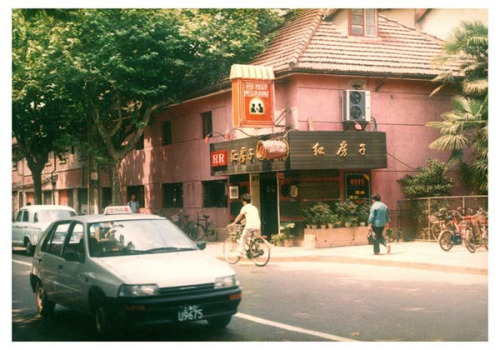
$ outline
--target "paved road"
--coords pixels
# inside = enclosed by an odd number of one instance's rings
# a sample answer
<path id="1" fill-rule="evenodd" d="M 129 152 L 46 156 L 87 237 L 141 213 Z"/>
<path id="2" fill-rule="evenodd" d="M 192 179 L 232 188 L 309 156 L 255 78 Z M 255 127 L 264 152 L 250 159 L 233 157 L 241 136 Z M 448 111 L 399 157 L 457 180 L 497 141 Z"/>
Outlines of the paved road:
<path id="1" fill-rule="evenodd" d="M 238 313 L 225 331 L 214 333 L 203 323 L 190 324 L 182 328 L 164 328 L 145 330 L 131 334 L 125 334 L 116 340 L 193 341 L 374 341 L 484 341 L 488 340 L 488 286 L 487 276 L 472 274 L 460 274 L 390 267 L 316 262 L 292 262 L 272 263 L 262 269 L 245 262 L 236 266 L 243 290 L 243 300 Z M 58 307 L 55 318 L 47 322 L 43 321 L 37 316 L 28 280 L 30 258 L 16 253 L 13 257 L 13 340 L 91 341 L 96 339 L 91 330 L 89 317 Z"/>

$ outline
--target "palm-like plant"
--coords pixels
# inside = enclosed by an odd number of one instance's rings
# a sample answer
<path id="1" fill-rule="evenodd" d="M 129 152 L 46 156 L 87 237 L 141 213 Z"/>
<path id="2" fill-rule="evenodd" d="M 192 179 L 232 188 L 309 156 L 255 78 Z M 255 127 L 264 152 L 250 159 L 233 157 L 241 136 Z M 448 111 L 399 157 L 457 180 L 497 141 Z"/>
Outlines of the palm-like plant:
<path id="1" fill-rule="evenodd" d="M 431 93 L 434 94 L 444 86 L 452 84 L 459 84 L 461 91 L 461 95 L 454 97 L 451 104 L 452 110 L 443 114 L 442 121 L 427 123 L 430 128 L 439 129 L 441 136 L 430 145 L 431 148 L 451 152 L 450 161 L 459 163 L 463 180 L 475 193 L 486 193 L 488 188 L 488 160 L 487 156 L 488 150 L 488 29 L 481 23 L 475 22 L 473 23 L 464 23 L 454 31 L 452 36 L 443 46 L 444 52 L 437 60 L 451 67 L 456 67 L 438 76 L 433 80 L 441 84 Z"/>

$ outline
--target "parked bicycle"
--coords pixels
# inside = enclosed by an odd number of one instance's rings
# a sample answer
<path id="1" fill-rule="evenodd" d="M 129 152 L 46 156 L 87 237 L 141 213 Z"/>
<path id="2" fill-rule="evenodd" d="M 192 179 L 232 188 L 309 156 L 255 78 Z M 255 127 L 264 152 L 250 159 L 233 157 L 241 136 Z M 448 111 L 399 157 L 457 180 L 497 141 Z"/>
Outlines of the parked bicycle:
<path id="1" fill-rule="evenodd" d="M 484 246 L 487 251 L 488 249 L 488 227 L 487 212 L 480 207 L 474 215 L 471 209 L 468 211 L 468 215 L 464 219 L 468 222 L 471 227 L 472 231 L 472 235 L 470 239 L 471 243 L 477 248 Z"/>
<path id="2" fill-rule="evenodd" d="M 445 251 L 449 251 L 455 245 L 463 245 L 472 253 L 474 253 L 476 249 L 475 245 L 471 243 L 472 229 L 469 223 L 465 220 L 463 218 L 459 211 L 441 211 L 439 214 L 439 218 L 442 223 L 442 229 L 439 235 L 438 241 L 441 248 Z"/>
<path id="3" fill-rule="evenodd" d="M 245 250 L 245 256 L 249 259 L 253 261 L 256 266 L 262 267 L 269 263 L 271 246 L 264 237 L 255 237 L 255 231 L 252 231 L 249 239 L 247 240 Z M 224 258 L 229 264 L 237 264 L 241 258 L 239 252 L 239 240 L 242 233 L 243 225 L 228 225 L 227 228 L 231 235 L 225 240 L 223 247 Z"/>
<path id="4" fill-rule="evenodd" d="M 215 242 L 218 238 L 218 231 L 216 227 L 213 222 L 209 221 L 209 215 L 201 215 L 204 217 L 200 219 L 200 215 L 201 211 L 197 213 L 197 217 L 195 225 L 196 225 L 198 239 L 206 239 L 207 241 L 211 241 Z"/>
<path id="5" fill-rule="evenodd" d="M 179 212 L 171 217 L 171 220 L 188 236 L 191 240 L 196 241 L 200 239 L 198 236 L 198 229 L 196 225 L 193 221 L 189 220 L 189 215 L 184 214 L 183 210 L 180 210 Z"/>

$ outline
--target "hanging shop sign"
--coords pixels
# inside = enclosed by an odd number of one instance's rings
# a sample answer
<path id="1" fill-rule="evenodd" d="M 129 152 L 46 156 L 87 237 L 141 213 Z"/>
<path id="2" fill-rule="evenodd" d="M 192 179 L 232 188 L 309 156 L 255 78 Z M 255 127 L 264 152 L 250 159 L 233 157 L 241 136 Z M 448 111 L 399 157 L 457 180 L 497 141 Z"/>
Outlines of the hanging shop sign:
<path id="1" fill-rule="evenodd" d="M 234 65 L 231 67 L 232 93 L 233 115 L 233 125 L 236 127 L 246 126 L 259 128 L 274 125 L 274 74 L 272 68 L 262 66 L 240 65 Z"/>
<path id="2" fill-rule="evenodd" d="M 289 148 L 287 142 L 283 140 L 270 140 L 262 141 L 262 140 L 257 142 L 256 149 L 256 154 L 258 159 L 261 160 L 268 159 L 266 160 L 280 159 L 284 159 L 288 157 Z"/>

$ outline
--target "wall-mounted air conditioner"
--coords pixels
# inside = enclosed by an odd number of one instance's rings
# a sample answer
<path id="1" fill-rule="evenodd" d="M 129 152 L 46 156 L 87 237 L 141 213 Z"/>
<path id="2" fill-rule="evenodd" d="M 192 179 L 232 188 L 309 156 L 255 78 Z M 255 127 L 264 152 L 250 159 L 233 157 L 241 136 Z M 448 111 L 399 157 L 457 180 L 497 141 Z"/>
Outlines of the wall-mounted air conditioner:
<path id="1" fill-rule="evenodd" d="M 343 121 L 369 122 L 371 120 L 370 91 L 358 90 L 344 90 L 342 96 L 342 113 Z"/>

